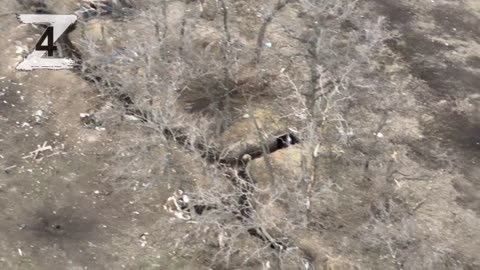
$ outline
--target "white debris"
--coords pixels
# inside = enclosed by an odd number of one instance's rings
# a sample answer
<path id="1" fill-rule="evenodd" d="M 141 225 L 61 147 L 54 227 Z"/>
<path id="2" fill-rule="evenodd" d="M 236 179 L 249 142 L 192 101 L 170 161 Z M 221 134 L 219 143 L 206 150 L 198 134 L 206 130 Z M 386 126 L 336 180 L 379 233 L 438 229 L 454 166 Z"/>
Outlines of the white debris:
<path id="1" fill-rule="evenodd" d="M 379 138 L 383 138 L 385 136 L 383 134 L 379 132 L 378 134 L 377 132 L 376 136 Z"/>
<path id="2" fill-rule="evenodd" d="M 218 242 L 220 247 L 223 247 L 224 245 L 224 238 L 223 233 L 219 233 L 218 238 Z"/>
<path id="3" fill-rule="evenodd" d="M 13 169 L 17 167 L 17 165 L 14 165 L 7 167 L 2 170 L 7 171 L 8 171 Z M 0 157 L 3 158 L 3 156 Z"/>
<path id="4" fill-rule="evenodd" d="M 21 249 L 19 248 L 18 247 L 18 252 L 20 256 L 23 256 L 23 253 Z"/>
<path id="5" fill-rule="evenodd" d="M 320 144 L 317 144 L 315 147 L 313 155 L 315 158 L 318 157 L 320 148 Z"/>
<path id="6" fill-rule="evenodd" d="M 137 121 L 141 120 L 139 118 L 132 115 L 126 115 L 124 116 L 126 120 L 131 121 Z"/>
<path id="7" fill-rule="evenodd" d="M 295 129 L 291 128 L 287 128 L 290 129 L 288 130 L 294 133 L 299 133 L 299 131 Z"/>
<path id="8" fill-rule="evenodd" d="M 182 212 L 180 212 L 178 211 L 174 213 L 175 216 L 180 219 L 185 220 L 189 220 L 191 219 L 190 215 L 186 214 Z"/>
<path id="9" fill-rule="evenodd" d="M 41 110 L 37 110 L 34 114 L 34 116 L 42 117 L 43 115 L 43 111 Z"/>
<path id="10" fill-rule="evenodd" d="M 141 247 L 145 247 L 147 243 L 146 241 L 142 240 L 140 241 L 141 245 L 140 243 Z"/>
<path id="11" fill-rule="evenodd" d="M 80 113 L 80 118 L 85 118 L 90 116 L 90 114 L 86 113 Z"/>
<path id="12" fill-rule="evenodd" d="M 270 48 L 273 46 L 271 42 L 266 42 L 264 43 L 265 47 Z"/>
<path id="13" fill-rule="evenodd" d="M 16 46 L 16 54 L 22 54 L 24 50 L 23 49 L 21 46 Z"/>
<path id="14" fill-rule="evenodd" d="M 141 247 L 145 247 L 147 243 L 147 237 L 149 234 L 150 233 L 146 232 L 140 235 L 140 239 Z"/>
<path id="15" fill-rule="evenodd" d="M 35 122 L 39 123 L 41 120 L 43 115 L 43 111 L 41 110 L 37 110 L 33 115 L 35 118 Z"/>
<path id="16" fill-rule="evenodd" d="M 183 191 L 181 190 L 177 190 L 179 191 L 174 192 L 173 196 L 169 197 L 167 201 L 163 207 L 167 212 L 172 213 L 174 214 L 176 218 L 184 220 L 190 220 L 191 218 L 190 214 L 185 212 L 179 204 L 185 204 L 189 202 L 189 198 L 185 195 L 183 195 Z"/>

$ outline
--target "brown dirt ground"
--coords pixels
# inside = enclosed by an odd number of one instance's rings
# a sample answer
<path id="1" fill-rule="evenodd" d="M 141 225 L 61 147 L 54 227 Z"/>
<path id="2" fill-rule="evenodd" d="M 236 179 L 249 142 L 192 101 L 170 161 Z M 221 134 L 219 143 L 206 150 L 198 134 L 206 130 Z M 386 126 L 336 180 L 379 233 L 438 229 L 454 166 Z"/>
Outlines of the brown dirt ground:
<path id="1" fill-rule="evenodd" d="M 402 34 L 388 44 L 395 61 L 386 64 L 386 69 L 392 70 L 392 81 L 398 79 L 395 74 L 411 75 L 407 89 L 396 92 L 358 97 L 347 116 L 356 134 L 350 149 L 340 149 L 329 157 L 322 168 L 326 174 L 325 183 L 336 183 L 321 189 L 317 204 L 324 207 L 315 214 L 322 218 L 308 229 L 314 248 L 334 254 L 338 260 L 349 261 L 359 269 L 397 269 L 400 261 L 404 269 L 478 269 L 480 249 L 480 103 L 480 6 L 476 0 L 465 1 L 373 0 L 364 2 L 373 13 L 387 16 L 391 28 Z M 161 208 L 166 199 L 175 189 L 184 185 L 183 168 L 188 166 L 180 157 L 168 179 L 160 181 L 153 176 L 159 165 L 153 165 L 149 172 L 137 171 L 140 181 L 128 181 L 123 175 L 131 176 L 142 160 L 137 158 L 122 171 L 111 173 L 126 154 L 157 158 L 163 150 L 158 146 L 150 149 L 136 148 L 135 139 L 148 133 L 136 125 L 121 121 L 109 108 L 93 88 L 71 71 L 15 72 L 14 67 L 20 58 L 14 53 L 18 40 L 31 47 L 34 30 L 26 26 L 19 26 L 14 18 L 0 17 L 2 27 L 0 81 L 0 209 L 0 269 L 208 269 L 208 259 L 195 254 L 176 255 L 178 243 L 194 226 L 176 221 Z M 86 127 L 78 116 L 91 110 L 104 110 L 114 124 L 105 123 L 105 130 Z M 24 157 L 45 142 L 54 149 L 43 152 L 36 160 Z M 259 25 L 252 18 L 239 32 L 252 39 L 247 28 Z M 383 222 L 382 208 L 395 208 L 390 217 L 393 221 Z M 394 258 L 385 243 L 394 243 L 399 255 Z M 391 191 L 399 197 L 383 201 L 383 194 Z M 276 44 L 282 39 L 272 34 L 266 36 Z M 278 15 L 289 19 L 289 9 Z M 378 131 L 386 136 L 382 139 L 374 136 Z M 291 49 L 287 46 L 281 49 L 288 54 Z M 305 236 L 298 242 L 308 242 Z M 370 165 L 364 170 L 366 159 Z M 271 28 L 278 26 L 274 20 Z"/>

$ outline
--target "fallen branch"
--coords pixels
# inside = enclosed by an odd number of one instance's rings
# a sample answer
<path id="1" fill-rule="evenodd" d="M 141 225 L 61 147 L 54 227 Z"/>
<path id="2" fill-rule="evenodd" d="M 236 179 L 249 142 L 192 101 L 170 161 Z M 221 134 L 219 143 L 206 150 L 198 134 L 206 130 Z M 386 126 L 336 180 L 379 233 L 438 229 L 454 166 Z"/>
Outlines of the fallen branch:
<path id="1" fill-rule="evenodd" d="M 31 158 L 34 160 L 36 160 L 39 154 L 45 151 L 49 151 L 47 150 L 53 151 L 53 150 L 52 146 L 47 145 L 47 142 L 45 141 L 42 146 L 38 145 L 36 150 L 30 152 L 29 155 L 22 157 L 22 159 L 26 159 Z"/>

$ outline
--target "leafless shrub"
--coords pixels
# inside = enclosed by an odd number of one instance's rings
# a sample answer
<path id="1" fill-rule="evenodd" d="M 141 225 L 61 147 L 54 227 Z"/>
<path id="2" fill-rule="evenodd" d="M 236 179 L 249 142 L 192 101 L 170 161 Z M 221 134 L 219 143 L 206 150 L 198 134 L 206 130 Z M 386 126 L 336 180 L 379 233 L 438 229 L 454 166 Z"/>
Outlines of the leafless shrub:
<path id="1" fill-rule="evenodd" d="M 123 101 L 126 112 L 142 119 L 144 124 L 158 133 L 158 142 L 168 145 L 167 141 L 172 139 L 192 153 L 191 157 L 201 162 L 208 185 L 198 186 L 186 191 L 189 201 L 185 209 L 198 226 L 200 234 L 209 231 L 215 238 L 217 252 L 212 261 L 234 267 L 252 262 L 263 263 L 274 261 L 280 269 L 287 261 L 304 269 L 315 267 L 304 252 L 293 243 L 291 237 L 295 231 L 307 227 L 310 219 L 312 203 L 329 190 L 325 183 L 320 187 L 319 153 L 321 144 L 331 149 L 348 143 L 350 134 L 349 124 L 343 113 L 349 99 L 375 86 L 375 56 L 383 46 L 383 41 L 390 37 L 381 18 L 373 20 L 360 18 L 361 12 L 355 8 L 356 1 L 300 1 L 296 4 L 307 30 L 303 32 L 285 27 L 285 35 L 304 44 L 297 54 L 302 56 L 306 65 L 298 70 L 310 72 L 306 77 L 293 71 L 282 72 L 276 77 L 284 87 L 278 90 L 277 105 L 290 108 L 283 116 L 294 124 L 302 143 L 302 172 L 293 179 L 277 177 L 266 148 L 265 133 L 252 116 L 256 133 L 271 180 L 268 186 L 259 186 L 248 174 L 247 162 L 228 167 L 214 159 L 204 159 L 209 149 L 215 148 L 215 138 L 233 122 L 232 103 L 234 94 L 240 93 L 248 108 L 255 95 L 241 88 L 241 80 L 247 61 L 238 60 L 236 40 L 229 28 L 230 17 L 235 15 L 229 9 L 230 1 L 223 0 L 219 2 L 222 31 L 215 42 L 198 44 L 194 42 L 197 37 L 189 17 L 199 16 L 198 12 L 185 10 L 177 32 L 170 29 L 165 5 L 149 6 L 140 12 L 135 22 L 136 31 L 128 31 L 129 24 L 123 24 L 122 44 L 106 52 L 90 41 L 83 43 L 84 59 L 83 66 L 86 76 L 108 95 Z M 259 69 L 264 36 L 272 17 L 293 1 L 278 1 L 261 26 L 257 41 L 248 60 L 255 59 L 258 65 L 252 71 L 262 73 Z M 206 98 L 215 117 L 199 114 L 193 115 L 186 113 L 181 102 L 184 92 L 198 99 Z M 254 235 L 258 241 L 248 249 L 244 239 Z"/>

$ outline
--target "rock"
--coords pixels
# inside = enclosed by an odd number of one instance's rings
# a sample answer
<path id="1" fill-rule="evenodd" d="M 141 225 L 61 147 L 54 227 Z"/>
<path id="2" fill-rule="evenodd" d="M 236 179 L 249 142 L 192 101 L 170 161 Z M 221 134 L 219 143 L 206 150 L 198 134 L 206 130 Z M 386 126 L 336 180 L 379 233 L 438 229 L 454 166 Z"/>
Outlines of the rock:
<path id="1" fill-rule="evenodd" d="M 267 148 L 270 148 L 270 145 L 274 143 L 277 136 L 285 132 L 287 128 L 285 124 L 281 122 L 279 117 L 272 111 L 268 109 L 258 109 L 251 113 L 247 118 L 243 117 L 238 120 L 222 134 L 220 141 L 221 149 L 223 149 L 223 157 L 227 159 L 240 159 L 245 154 L 255 155 L 255 153 L 260 155 L 262 152 L 261 144 L 262 140 L 259 136 L 262 136 L 265 143 L 267 143 Z M 260 129 L 260 131 L 257 130 L 254 120 Z"/>
<path id="2" fill-rule="evenodd" d="M 237 120 L 234 124 L 223 133 L 221 139 L 220 139 L 223 144 L 234 142 L 244 142 L 248 144 L 257 144 L 259 139 L 259 135 L 254 121 L 254 119 L 261 130 L 260 133 L 264 135 L 264 137 L 271 137 L 275 135 L 279 135 L 283 131 L 287 129 L 286 125 L 282 123 L 279 116 L 275 114 L 275 112 L 269 109 L 257 109 L 248 115 L 248 117 Z"/>
<path id="3" fill-rule="evenodd" d="M 295 145 L 275 152 L 270 155 L 270 159 L 274 170 L 273 174 L 275 178 L 275 183 L 286 183 L 293 182 L 293 183 L 301 181 L 306 175 L 302 170 L 302 167 L 311 165 L 311 156 L 308 154 L 303 152 L 301 145 Z M 249 166 L 249 171 L 252 178 L 256 181 L 257 185 L 260 189 L 268 188 L 271 181 L 270 173 L 268 171 L 264 157 L 252 161 Z"/>

